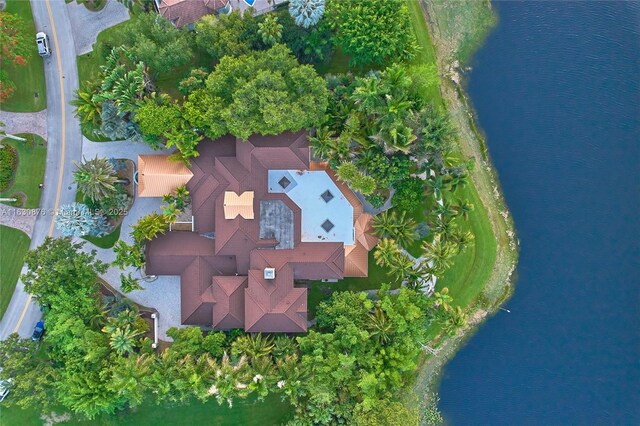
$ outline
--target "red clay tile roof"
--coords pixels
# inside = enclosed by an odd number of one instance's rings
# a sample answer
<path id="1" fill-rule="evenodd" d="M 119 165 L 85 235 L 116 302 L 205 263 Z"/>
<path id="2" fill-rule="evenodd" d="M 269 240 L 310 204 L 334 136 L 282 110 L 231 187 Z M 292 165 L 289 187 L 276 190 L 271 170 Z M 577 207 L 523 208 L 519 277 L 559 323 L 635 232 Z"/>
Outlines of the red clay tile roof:
<path id="1" fill-rule="evenodd" d="M 196 233 L 170 232 L 147 243 L 147 273 L 161 275 L 180 275 L 182 320 L 184 324 L 210 325 L 218 329 L 243 327 L 249 332 L 305 332 L 307 325 L 307 308 L 306 289 L 294 287 L 294 280 L 341 279 L 348 273 L 354 276 L 367 276 L 367 250 L 375 242 L 368 236 L 370 216 L 362 214 L 362 206 L 353 192 L 340 181 L 337 185 L 354 207 L 354 222 L 362 235 L 356 234 L 356 245 L 347 247 L 339 242 L 301 242 L 301 209 L 284 194 L 272 194 L 268 192 L 268 169 L 309 170 L 309 150 L 306 132 L 298 132 L 272 136 L 252 136 L 246 142 L 229 136 L 213 141 L 202 141 L 198 148 L 200 155 L 192 160 L 193 177 L 187 184 L 192 200 L 192 209 L 195 220 Z M 260 239 L 260 200 L 281 200 L 293 211 L 294 245 L 293 249 L 274 249 L 278 241 Z M 253 219 L 246 219 L 240 215 L 225 220 L 224 199 L 226 190 L 240 194 L 248 190 L 254 192 Z M 264 270 L 267 266 L 276 269 L 275 280 L 264 280 Z M 311 164 L 327 171 L 327 165 Z M 198 235 L 205 234 L 213 239 Z M 335 175 L 328 171 L 335 181 Z"/>
<path id="2" fill-rule="evenodd" d="M 174 23 L 178 27 L 194 23 L 205 15 L 212 14 L 223 7 L 227 4 L 227 0 L 162 0 L 159 6 L 159 13 L 166 18 Z"/>

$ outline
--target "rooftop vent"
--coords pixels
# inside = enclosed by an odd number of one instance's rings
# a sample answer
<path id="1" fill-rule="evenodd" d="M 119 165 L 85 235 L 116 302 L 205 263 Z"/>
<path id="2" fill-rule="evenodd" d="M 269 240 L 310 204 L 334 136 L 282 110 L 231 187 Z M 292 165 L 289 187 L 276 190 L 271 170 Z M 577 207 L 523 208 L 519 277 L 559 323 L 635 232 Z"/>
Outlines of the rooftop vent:
<path id="1" fill-rule="evenodd" d="M 321 226 L 327 233 L 334 227 L 334 224 L 330 221 L 328 219 L 326 220 L 325 220 Z"/>
<path id="2" fill-rule="evenodd" d="M 334 195 L 328 190 L 327 190 L 321 194 L 321 198 L 327 203 L 333 199 L 334 197 Z"/>
<path id="3" fill-rule="evenodd" d="M 276 268 L 265 268 L 264 271 L 264 275 L 263 275 L 265 280 L 271 280 L 275 279 L 275 274 L 276 276 L 275 269 Z"/>
<path id="4" fill-rule="evenodd" d="M 278 182 L 279 185 L 284 189 L 286 189 L 291 183 L 291 181 L 285 176 L 283 176 Z"/>

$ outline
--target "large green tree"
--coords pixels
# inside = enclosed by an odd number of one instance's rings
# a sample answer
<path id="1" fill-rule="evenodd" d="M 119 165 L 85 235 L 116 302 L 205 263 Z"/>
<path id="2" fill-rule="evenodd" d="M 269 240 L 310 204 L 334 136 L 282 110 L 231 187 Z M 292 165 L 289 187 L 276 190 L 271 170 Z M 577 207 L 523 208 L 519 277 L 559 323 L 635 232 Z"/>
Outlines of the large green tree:
<path id="1" fill-rule="evenodd" d="M 250 53 L 253 48 L 257 47 L 258 39 L 258 22 L 251 12 L 247 10 L 243 15 L 239 11 L 235 11 L 228 15 L 207 15 L 201 18 L 196 24 L 196 32 L 195 38 L 197 45 L 211 55 L 214 61 L 218 61 L 225 56 L 238 56 Z"/>
<path id="2" fill-rule="evenodd" d="M 124 44 L 131 47 L 129 49 L 136 61 L 141 61 L 148 65 L 154 73 L 164 73 L 187 63 L 193 56 L 190 44 L 190 36 L 186 31 L 177 28 L 165 18 L 155 13 L 138 13 L 127 23 L 123 32 Z"/>
<path id="3" fill-rule="evenodd" d="M 206 135 L 213 139 L 217 138 L 227 133 L 246 139 L 252 134 L 275 134 L 309 128 L 322 122 L 327 104 L 327 92 L 324 82 L 312 67 L 307 65 L 300 65 L 287 48 L 279 44 L 266 51 L 259 51 L 237 57 L 225 56 L 206 80 L 206 88 L 192 93 L 184 105 L 183 116 L 195 127 L 204 130 Z"/>
<path id="4" fill-rule="evenodd" d="M 328 4 L 328 20 L 335 28 L 336 33 L 335 42 L 346 54 L 350 55 L 354 64 L 362 65 L 372 63 L 380 64 L 387 60 L 407 59 L 412 57 L 418 48 L 414 33 L 410 23 L 406 3 L 396 0 L 362 0 L 358 1 L 333 1 Z"/>

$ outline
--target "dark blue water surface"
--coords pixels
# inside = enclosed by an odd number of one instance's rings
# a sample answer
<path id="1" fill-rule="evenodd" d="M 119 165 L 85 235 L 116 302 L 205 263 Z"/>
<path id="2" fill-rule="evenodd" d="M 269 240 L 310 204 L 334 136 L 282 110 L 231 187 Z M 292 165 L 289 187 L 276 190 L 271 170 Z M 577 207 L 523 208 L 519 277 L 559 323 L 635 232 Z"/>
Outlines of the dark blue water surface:
<path id="1" fill-rule="evenodd" d="M 495 4 L 501 21 L 476 56 L 468 88 L 483 129 L 521 240 L 521 253 L 515 294 L 506 307 L 512 311 L 491 318 L 445 368 L 440 394 L 443 413 L 452 425 L 640 424 L 640 224 L 638 213 L 640 194 L 640 3 L 586 2 L 507 2 Z"/>

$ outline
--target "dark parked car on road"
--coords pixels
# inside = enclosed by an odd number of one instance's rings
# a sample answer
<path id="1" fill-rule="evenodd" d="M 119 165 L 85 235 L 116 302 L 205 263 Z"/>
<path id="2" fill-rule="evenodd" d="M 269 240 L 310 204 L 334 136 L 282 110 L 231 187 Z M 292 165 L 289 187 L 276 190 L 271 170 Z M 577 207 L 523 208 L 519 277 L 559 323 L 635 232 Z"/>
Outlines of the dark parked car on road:
<path id="1" fill-rule="evenodd" d="M 43 335 L 44 333 L 44 323 L 41 319 L 35 326 L 34 329 L 32 336 L 32 340 L 35 341 L 39 340 Z"/>

